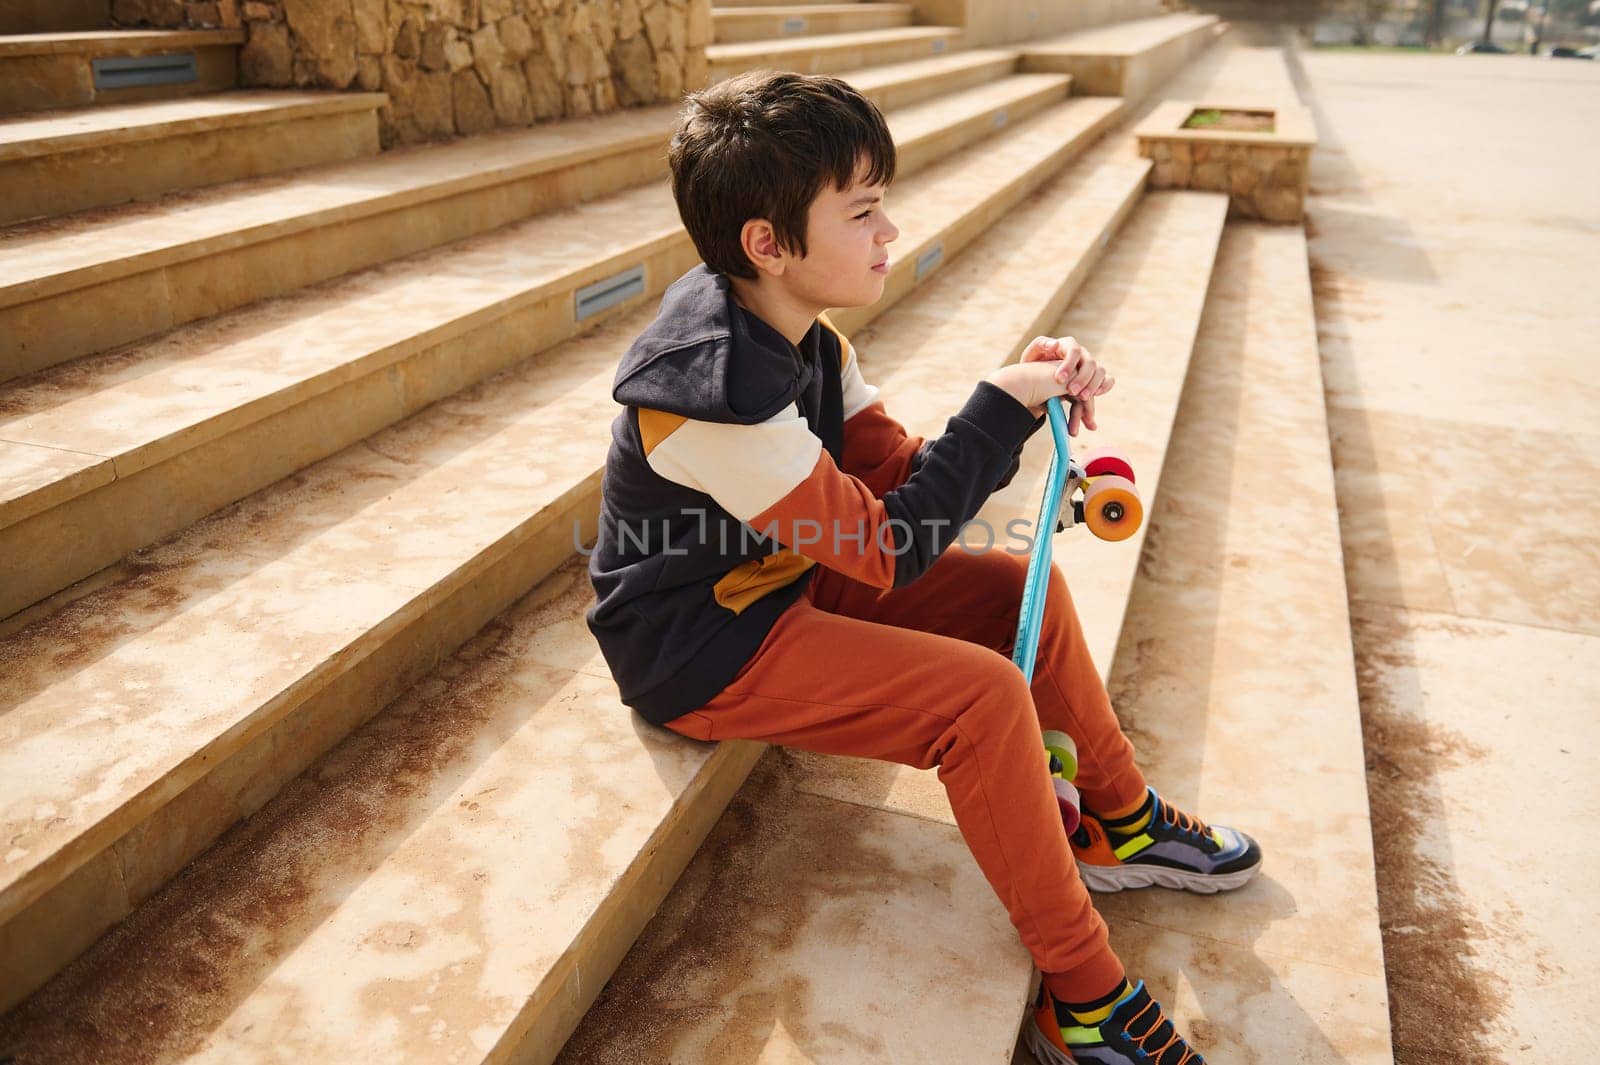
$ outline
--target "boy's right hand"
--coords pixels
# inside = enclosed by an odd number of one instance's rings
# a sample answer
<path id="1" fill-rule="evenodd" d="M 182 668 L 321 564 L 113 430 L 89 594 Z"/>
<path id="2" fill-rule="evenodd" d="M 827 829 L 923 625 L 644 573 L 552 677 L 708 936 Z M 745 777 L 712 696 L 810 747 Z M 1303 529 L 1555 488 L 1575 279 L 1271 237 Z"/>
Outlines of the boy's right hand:
<path id="1" fill-rule="evenodd" d="M 1001 367 L 986 376 L 989 381 L 1007 392 L 1028 408 L 1035 418 L 1043 415 L 1045 402 L 1054 395 L 1072 399 L 1069 422 L 1069 435 L 1077 435 L 1080 423 L 1092 430 L 1097 428 L 1094 413 L 1094 399 L 1110 390 L 1115 382 L 1073 338 L 1039 338 L 1030 345 L 1020 362 Z"/>

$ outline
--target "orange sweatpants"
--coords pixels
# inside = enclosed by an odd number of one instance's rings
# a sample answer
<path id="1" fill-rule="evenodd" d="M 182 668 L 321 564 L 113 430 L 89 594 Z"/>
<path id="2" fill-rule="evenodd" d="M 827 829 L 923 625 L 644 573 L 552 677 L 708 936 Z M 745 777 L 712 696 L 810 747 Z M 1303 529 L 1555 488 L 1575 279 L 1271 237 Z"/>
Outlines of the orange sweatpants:
<path id="1" fill-rule="evenodd" d="M 1070 854 L 1042 747 L 1041 729 L 1060 729 L 1075 739 L 1081 761 L 1076 780 L 1086 806 L 1101 811 L 1123 808 L 1142 798 L 1146 784 L 1089 654 L 1063 575 L 1053 566 L 1032 689 L 1011 660 L 1028 558 L 996 549 L 974 554 L 954 544 L 917 580 L 904 588 L 881 590 L 819 566 L 806 595 L 782 615 L 756 653 L 724 690 L 706 704 L 668 723 L 671 730 L 698 740 L 748 738 L 817 752 L 878 758 L 926 769 L 937 766 L 960 831 L 1042 973 L 1057 974 L 1051 988 L 1077 987 L 1086 999 L 1111 989 L 1123 973 Z"/>

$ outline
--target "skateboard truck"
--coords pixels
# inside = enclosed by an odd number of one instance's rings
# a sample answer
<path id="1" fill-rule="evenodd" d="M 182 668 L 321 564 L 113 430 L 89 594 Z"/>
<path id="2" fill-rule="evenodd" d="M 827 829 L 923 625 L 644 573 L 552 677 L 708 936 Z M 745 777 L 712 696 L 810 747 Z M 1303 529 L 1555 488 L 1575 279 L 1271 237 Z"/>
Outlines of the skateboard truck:
<path id="1" fill-rule="evenodd" d="M 1072 460 L 1067 417 L 1059 396 L 1046 401 L 1046 412 L 1055 446 L 1042 499 L 1023 592 L 1013 659 L 1031 685 L 1052 564 L 1053 533 L 1084 524 L 1101 540 L 1120 541 L 1133 535 L 1142 523 L 1143 510 L 1129 457 L 1117 449 L 1104 448 L 1091 452 L 1082 466 Z M 1043 737 L 1049 770 L 1066 833 L 1074 833 L 1081 819 L 1081 801 L 1074 782 L 1078 766 L 1076 745 L 1070 736 L 1058 730 L 1045 730 Z"/>

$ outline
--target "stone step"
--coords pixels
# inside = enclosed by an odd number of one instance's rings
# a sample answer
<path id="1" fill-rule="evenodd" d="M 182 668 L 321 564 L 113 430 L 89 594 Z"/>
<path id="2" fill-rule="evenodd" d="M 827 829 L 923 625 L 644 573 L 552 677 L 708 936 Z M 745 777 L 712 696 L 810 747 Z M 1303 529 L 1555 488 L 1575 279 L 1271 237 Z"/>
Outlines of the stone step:
<path id="1" fill-rule="evenodd" d="M 781 4 L 759 7 L 713 7 L 712 14 L 715 42 L 722 44 L 749 42 L 791 37 L 866 31 L 909 26 L 913 20 L 913 5 L 908 3 L 853 2 L 826 4 Z"/>
<path id="2" fill-rule="evenodd" d="M 1173 13 L 1103 25 L 1019 46 L 1023 70 L 1073 73 L 1080 94 L 1119 96 L 1135 104 L 1213 43 L 1221 22 L 1215 14 Z"/>
<path id="3" fill-rule="evenodd" d="M 1111 686 L 1151 779 L 1185 808 L 1250 831 L 1264 848 L 1264 873 L 1248 887 L 1223 899 L 1146 891 L 1097 898 L 1121 957 L 1152 987 L 1180 1029 L 1197 1037 L 1208 1060 L 1393 1065 L 1360 715 L 1305 234 L 1300 227 L 1234 222 L 1223 236 L 1138 575 L 1123 624 Z M 1024 1052 L 1017 1065 L 1036 1065 Z"/>
<path id="4" fill-rule="evenodd" d="M 237 86 L 237 50 L 246 37 L 244 30 L 89 30 L 85 31 L 0 36 L 0 114 L 129 102 L 227 90 Z M 187 80 L 163 84 L 130 85 L 128 71 L 95 72 L 97 64 L 137 57 L 171 57 L 173 64 L 189 64 L 176 75 Z M 117 80 L 112 84 L 101 79 L 108 76 Z"/>
<path id="5" fill-rule="evenodd" d="M 1015 71 L 1018 52 L 998 49 L 980 49 L 845 72 L 839 76 L 886 111 L 1001 78 Z"/>
<path id="6" fill-rule="evenodd" d="M 175 190 L 200 187 L 375 154 L 379 149 L 377 110 L 388 102 L 384 93 L 321 93 L 270 91 L 239 91 L 202 96 L 26 115 L 0 120 L 0 224 L 156 197 Z"/>
<path id="7" fill-rule="evenodd" d="M 710 79 L 713 83 L 747 70 L 769 68 L 811 73 L 839 73 L 876 65 L 898 63 L 954 51 L 959 47 L 962 30 L 950 27 L 924 26 L 833 34 L 730 44 L 712 44 L 706 48 Z"/>
<path id="8" fill-rule="evenodd" d="M 0 389 L 0 469 L 8 474 L 0 491 L 0 618 L 21 610 L 137 549 L 514 361 L 579 332 L 578 291 L 641 269 L 633 300 L 657 294 L 695 258 L 665 184 L 651 184 L 180 329 L 154 342 L 53 368 Z M 901 224 L 927 247 L 952 253 L 984 219 L 1010 206 L 989 187 L 1015 190 L 1047 173 L 1025 153 L 1079 151 L 1118 109 L 1108 100 L 1059 102 L 1041 124 L 1024 119 L 994 140 L 995 155 L 1016 169 L 1010 186 L 975 174 L 974 160 L 955 161 L 920 181 L 918 169 L 994 133 L 997 116 L 1024 115 L 1065 96 L 1064 75 L 1029 75 L 1010 78 L 890 114 L 890 126 L 905 157 Z M 885 306 L 916 285 L 917 259 L 913 256 L 891 267 Z"/>
<path id="9" fill-rule="evenodd" d="M 1009 1061 L 1028 1000 L 1033 972 L 1030 958 L 962 839 L 936 776 L 889 763 L 774 750 L 741 791 L 570 1041 L 561 1062 L 624 1060 L 647 1044 L 656 1060 L 971 1061 Z M 1140 198 L 1147 170 L 1115 161 L 1085 173 L 1071 172 L 972 246 L 943 278 L 860 333 L 862 368 L 913 433 L 935 433 L 976 377 L 1016 355 L 1038 333 L 1058 334 L 1084 306 L 1099 309 L 1104 353 L 1128 351 L 1118 386 L 1149 362 L 1165 393 L 1157 411 L 1129 405 L 1103 422 L 1129 425 L 1127 435 L 1155 440 L 1170 426 L 1224 220 L 1226 197 L 1191 193 L 1156 193 Z M 1080 529 L 1060 536 L 1057 557 L 1067 569 L 1080 552 L 1137 556 L 1136 547 L 1083 543 Z M 672 957 L 694 958 L 691 972 L 667 965 Z M 935 353 L 945 353 L 939 374 L 922 365 Z M 1028 454 L 1049 448 L 1049 436 L 1039 434 Z M 1102 256 L 1103 240 L 1121 229 Z"/>
<path id="10" fill-rule="evenodd" d="M 22 619 L 0 643 L 0 706 L 0 830 L 10 844 L 0 886 L 0 983 L 18 995 L 39 984 L 358 723 L 402 690 L 573 552 L 573 522 L 592 535 L 612 403 L 609 390 L 617 358 L 654 312 L 648 305 L 542 353 L 290 477 L 106 571 L 78 593 Z M 897 190 L 902 239 L 912 246 L 963 245 L 1064 165 L 1102 126 L 1108 102 L 1068 100 L 911 179 Z M 867 320 L 917 284 L 891 272 L 892 295 L 855 318 Z M 283 447 L 263 432 L 254 447 Z"/>
<path id="11" fill-rule="evenodd" d="M 665 174 L 664 149 L 675 121 L 675 108 L 662 106 L 391 151 L 372 157 L 182 193 L 155 201 L 20 225 L 0 232 L 0 333 L 13 341 L 0 350 L 0 381 L 159 333 L 175 326 L 652 180 Z"/>

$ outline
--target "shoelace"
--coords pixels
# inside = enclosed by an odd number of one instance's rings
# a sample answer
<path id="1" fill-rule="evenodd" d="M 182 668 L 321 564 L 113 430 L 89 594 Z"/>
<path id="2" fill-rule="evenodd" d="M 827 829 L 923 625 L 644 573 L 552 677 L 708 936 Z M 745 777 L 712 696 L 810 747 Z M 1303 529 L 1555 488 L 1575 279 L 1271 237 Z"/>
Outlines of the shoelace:
<path id="1" fill-rule="evenodd" d="M 1212 831 L 1206 823 L 1197 817 L 1177 809 L 1163 799 L 1159 803 L 1161 820 L 1166 824 L 1171 825 L 1184 832 L 1197 834 L 1203 837 L 1211 837 Z"/>
<path id="2" fill-rule="evenodd" d="M 1163 1065 L 1186 1065 L 1200 1060 L 1198 1055 L 1184 1043 L 1173 1026 L 1167 1021 L 1158 1004 L 1152 999 L 1126 1023 L 1125 1030 L 1132 1037 L 1134 1024 L 1153 1009 L 1155 1014 L 1148 1028 L 1140 1035 L 1133 1039 L 1133 1045 L 1144 1055 Z M 1152 1052 L 1146 1047 L 1146 1041 L 1156 1034 L 1164 1023 L 1169 1029 L 1170 1035 L 1166 1042 Z M 1179 1058 L 1171 1063 L 1163 1060 L 1167 1051 L 1175 1048 L 1181 1052 Z"/>

